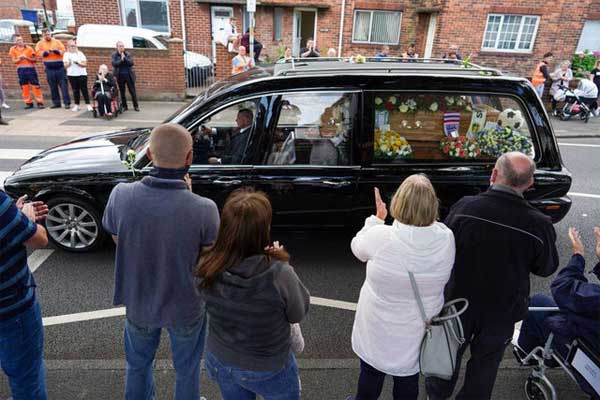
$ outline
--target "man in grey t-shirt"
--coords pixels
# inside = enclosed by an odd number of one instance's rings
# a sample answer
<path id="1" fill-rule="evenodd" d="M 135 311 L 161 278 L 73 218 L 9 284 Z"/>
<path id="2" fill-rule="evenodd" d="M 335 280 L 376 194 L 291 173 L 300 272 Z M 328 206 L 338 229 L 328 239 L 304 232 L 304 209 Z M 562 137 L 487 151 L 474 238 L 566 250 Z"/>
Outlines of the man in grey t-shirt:
<path id="1" fill-rule="evenodd" d="M 111 234 L 116 244 L 116 260 L 114 305 L 126 305 L 126 317 L 124 339 L 127 365 L 125 399 L 154 399 L 153 363 L 160 339 L 161 329 L 166 328 L 169 334 L 176 376 L 176 399 L 200 399 L 200 361 L 203 353 L 206 327 L 205 307 L 196 291 L 192 274 L 201 249 L 212 244 L 216 239 L 219 223 L 218 209 L 213 201 L 194 194 L 183 179 L 192 160 L 192 140 L 188 130 L 176 124 L 164 124 L 154 129 L 151 134 L 148 155 L 155 165 L 150 175 L 137 182 L 117 185 L 111 193 L 103 219 L 104 228 Z"/>

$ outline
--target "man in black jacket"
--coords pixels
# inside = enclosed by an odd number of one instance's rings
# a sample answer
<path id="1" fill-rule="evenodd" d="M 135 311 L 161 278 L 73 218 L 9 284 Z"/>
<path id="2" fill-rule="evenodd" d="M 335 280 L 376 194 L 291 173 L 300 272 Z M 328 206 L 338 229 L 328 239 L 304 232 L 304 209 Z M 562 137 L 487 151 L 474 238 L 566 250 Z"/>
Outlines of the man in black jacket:
<path id="1" fill-rule="evenodd" d="M 128 109 L 125 89 L 126 85 L 130 93 L 135 111 L 139 111 L 139 107 L 135 87 L 135 72 L 133 67 L 134 63 L 132 55 L 125 51 L 125 47 L 123 42 L 119 41 L 116 45 L 116 50 L 112 55 L 112 65 L 114 69 L 114 76 L 117 81 L 122 103 L 123 111 Z"/>
<path id="2" fill-rule="evenodd" d="M 468 310 L 461 316 L 466 341 L 459 354 L 458 367 L 466 346 L 470 347 L 471 356 L 467 364 L 464 386 L 457 395 L 456 399 L 490 399 L 498 368 L 506 346 L 511 339 L 515 322 L 523 319 L 527 314 L 530 286 L 529 273 L 544 277 L 552 275 L 557 269 L 559 260 L 555 244 L 556 234 L 550 218 L 531 206 L 522 195 L 534 182 L 535 163 L 524 154 L 514 152 L 505 154 L 498 159 L 490 180 L 491 188 L 481 195 L 464 197 L 453 206 L 444 223 L 454 232 L 457 249 L 454 268 L 446 289 L 446 299 L 467 298 L 470 304 Z M 450 397 L 455 386 L 459 368 L 450 382 L 433 377 L 426 380 L 426 387 L 430 400 L 446 399 Z"/>

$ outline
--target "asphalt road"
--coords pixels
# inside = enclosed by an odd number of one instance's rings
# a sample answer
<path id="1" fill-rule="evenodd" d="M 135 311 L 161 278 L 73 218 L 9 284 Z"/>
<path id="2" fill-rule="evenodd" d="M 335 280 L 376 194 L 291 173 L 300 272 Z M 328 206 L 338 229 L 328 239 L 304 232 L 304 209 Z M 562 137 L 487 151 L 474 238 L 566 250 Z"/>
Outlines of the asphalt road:
<path id="1" fill-rule="evenodd" d="M 118 316 L 79 322 L 61 323 L 46 327 L 46 357 L 48 369 L 48 391 L 51 399 L 122 399 L 124 368 L 124 358 L 122 336 L 123 316 Z M 301 324 L 307 347 L 300 357 L 303 399 L 343 399 L 354 391 L 358 372 L 357 360 L 351 349 L 350 338 L 354 313 L 344 309 L 313 305 L 307 320 Z M 109 245 L 97 252 L 88 254 L 76 254 L 54 251 L 34 272 L 45 317 L 90 312 L 112 308 L 113 262 L 114 248 Z M 334 231 L 286 232 L 274 232 L 274 238 L 284 243 L 292 256 L 291 262 L 313 296 L 356 303 L 364 277 L 364 265 L 351 255 L 349 244 L 353 232 Z M 565 265 L 570 255 L 566 234 L 568 226 L 577 226 L 582 231 L 589 253 L 586 257 L 590 265 L 595 259 L 592 252 L 592 227 L 600 224 L 600 198 L 573 196 L 573 206 L 567 217 L 556 226 L 561 263 Z M 600 147 L 568 146 L 562 144 L 561 149 L 565 164 L 574 175 L 572 192 L 600 195 Z M 493 399 L 525 399 L 522 388 L 530 371 L 517 367 L 508 351 L 499 373 Z M 156 377 L 159 399 L 173 398 L 174 373 L 169 362 L 170 353 L 167 338 L 163 337 L 158 356 Z M 1 136 L 0 149 L 38 149 L 62 142 L 66 138 Z M 561 399 L 584 399 L 577 387 L 559 370 L 550 374 Z M 532 293 L 540 292 L 547 293 L 551 279 L 533 278 Z M 220 398 L 216 386 L 203 376 L 205 395 L 209 400 Z M 590 139 L 561 139 L 561 143 L 600 145 L 600 138 Z M 11 170 L 23 160 L 0 160 L 0 170 Z M 0 376 L 0 398 L 9 394 L 5 378 Z M 390 389 L 387 385 L 383 399 L 389 399 Z"/>

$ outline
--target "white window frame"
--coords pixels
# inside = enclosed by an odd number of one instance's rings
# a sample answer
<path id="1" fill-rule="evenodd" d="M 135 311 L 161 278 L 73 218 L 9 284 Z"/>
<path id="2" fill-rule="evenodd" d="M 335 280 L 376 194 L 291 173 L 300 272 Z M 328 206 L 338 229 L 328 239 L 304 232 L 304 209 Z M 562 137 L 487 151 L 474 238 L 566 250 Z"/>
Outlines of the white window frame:
<path id="1" fill-rule="evenodd" d="M 403 12 L 401 11 L 379 10 L 374 10 L 356 9 L 355 8 L 353 18 L 352 43 L 362 44 L 385 45 L 398 45 L 400 40 L 401 28 L 402 24 Z M 373 16 L 375 12 L 400 13 L 400 18 L 397 37 L 395 42 L 376 42 L 370 41 L 372 33 Z M 358 41 L 353 38 L 355 37 L 356 21 L 357 21 L 356 16 L 358 12 L 366 12 L 370 13 L 369 32 L 368 36 L 369 40 L 367 41 Z"/>
<path id="2" fill-rule="evenodd" d="M 481 47 L 481 51 L 512 53 L 523 53 L 528 54 L 533 52 L 533 50 L 537 36 L 540 20 L 540 15 L 518 14 L 509 14 L 489 13 L 487 16 L 485 29 L 483 35 Z M 504 22 L 506 16 L 520 16 L 522 17 L 517 36 L 516 41 L 515 49 L 499 49 L 498 45 Z M 536 22 L 529 49 L 519 49 L 518 47 L 520 43 L 524 25 L 524 17 L 535 18 Z M 495 42 L 494 47 L 484 47 L 489 26 L 490 21 L 490 17 L 501 17 L 499 29 Z"/>
<path id="3" fill-rule="evenodd" d="M 167 13 L 168 31 L 155 31 L 161 34 L 171 35 L 171 30 L 170 7 L 170 0 L 143 0 L 150 2 L 161 2 L 166 3 L 167 7 Z M 135 0 L 136 8 L 136 20 L 137 28 L 142 28 L 147 29 L 142 26 L 141 21 L 140 4 L 140 0 Z M 125 0 L 119 0 L 119 6 L 121 10 L 121 17 L 123 25 L 128 27 L 125 12 L 125 8 L 123 2 Z"/>
<path id="4" fill-rule="evenodd" d="M 584 48 L 585 49 L 580 49 L 586 23 L 588 22 L 592 22 L 596 21 L 600 22 L 600 18 L 595 18 L 593 19 L 588 19 L 584 20 L 584 23 L 580 34 L 579 37 L 576 49 L 576 54 L 583 54 L 586 49 Z M 590 48 L 592 49 L 587 49 L 591 52 L 598 49 L 596 49 Z"/>

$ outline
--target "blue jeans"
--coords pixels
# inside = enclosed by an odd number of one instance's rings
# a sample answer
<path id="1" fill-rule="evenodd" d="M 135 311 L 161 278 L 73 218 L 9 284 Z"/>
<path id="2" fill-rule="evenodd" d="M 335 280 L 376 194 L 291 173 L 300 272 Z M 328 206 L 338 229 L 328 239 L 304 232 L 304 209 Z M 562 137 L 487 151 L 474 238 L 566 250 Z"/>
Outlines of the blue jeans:
<path id="1" fill-rule="evenodd" d="M 153 376 L 153 364 L 156 352 L 160 342 L 161 328 L 140 327 L 127 318 L 125 322 L 124 340 L 127 365 L 126 370 L 125 400 L 153 400 L 155 396 L 155 388 Z M 170 340 L 174 366 L 176 374 L 175 400 L 200 400 L 200 367 L 206 333 L 206 316 L 203 317 L 193 325 L 174 328 L 167 328 Z"/>
<path id="2" fill-rule="evenodd" d="M 287 362 L 283 369 L 278 371 L 258 372 L 240 369 L 226 365 L 221 362 L 211 353 L 207 351 L 206 358 L 206 366 L 209 377 L 217 382 L 219 386 L 223 400 L 256 400 L 256 395 L 260 395 L 266 400 L 300 400 L 300 393 L 298 367 L 293 353 L 291 353 Z"/>
<path id="3" fill-rule="evenodd" d="M 21 314 L 7 320 L 0 322 L 0 366 L 8 378 L 13 400 L 47 400 L 43 356 L 43 348 L 44 336 L 40 305 L 36 299 L 32 306 Z"/>

